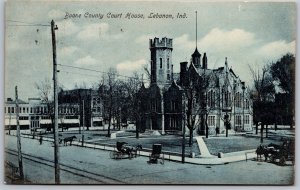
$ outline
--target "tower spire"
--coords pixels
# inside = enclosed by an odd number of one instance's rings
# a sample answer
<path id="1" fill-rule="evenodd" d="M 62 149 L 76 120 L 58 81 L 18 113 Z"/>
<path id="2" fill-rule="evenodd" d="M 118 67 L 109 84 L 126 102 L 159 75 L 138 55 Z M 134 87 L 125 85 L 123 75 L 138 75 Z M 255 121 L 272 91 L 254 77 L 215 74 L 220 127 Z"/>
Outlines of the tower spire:
<path id="1" fill-rule="evenodd" d="M 195 11 L 196 15 L 196 49 L 197 47 L 197 11 Z"/>

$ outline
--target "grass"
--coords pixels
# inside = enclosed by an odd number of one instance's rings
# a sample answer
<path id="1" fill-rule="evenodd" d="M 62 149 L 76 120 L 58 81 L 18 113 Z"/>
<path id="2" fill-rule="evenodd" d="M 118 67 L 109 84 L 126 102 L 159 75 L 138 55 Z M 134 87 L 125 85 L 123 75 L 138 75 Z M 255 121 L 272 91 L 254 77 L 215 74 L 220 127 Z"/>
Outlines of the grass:
<path id="1" fill-rule="evenodd" d="M 111 139 L 107 137 L 107 131 L 101 131 L 85 131 L 84 135 L 86 140 L 98 144 L 105 144 L 116 145 L 116 141 L 123 141 L 128 143 L 128 145 L 135 146 L 141 144 L 143 148 L 151 149 L 153 144 L 162 144 L 162 150 L 165 151 L 181 154 L 182 150 L 182 137 L 177 135 L 170 135 L 160 136 L 148 135 L 143 136 L 141 135 L 139 139 L 135 138 L 135 131 L 127 131 L 123 133 L 118 133 L 116 139 Z M 220 152 L 227 153 L 246 150 L 252 149 L 256 149 L 260 144 L 260 138 L 256 136 L 238 135 L 229 135 L 229 138 L 223 137 L 209 137 L 207 140 L 205 137 L 203 138 L 211 154 L 216 155 Z M 185 145 L 186 143 L 185 152 L 187 154 L 191 154 L 189 153 L 194 152 L 196 156 L 200 154 L 198 146 L 195 140 L 192 147 L 189 147 L 188 142 L 190 138 L 186 137 Z M 280 139 L 282 138 L 279 136 L 270 136 L 270 138 L 264 138 L 264 144 L 268 144 L 273 143 L 281 144 Z M 77 140 L 81 139 L 81 134 L 78 134 L 78 131 L 67 131 L 62 134 L 62 138 L 75 134 L 77 136 Z M 46 136 L 52 137 L 54 134 L 49 134 Z"/>

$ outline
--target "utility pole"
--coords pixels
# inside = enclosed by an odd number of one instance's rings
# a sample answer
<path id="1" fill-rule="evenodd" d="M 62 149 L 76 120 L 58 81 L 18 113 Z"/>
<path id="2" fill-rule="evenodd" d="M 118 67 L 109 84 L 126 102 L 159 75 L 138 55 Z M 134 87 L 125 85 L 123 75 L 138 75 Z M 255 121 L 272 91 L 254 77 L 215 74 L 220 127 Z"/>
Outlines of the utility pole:
<path id="1" fill-rule="evenodd" d="M 53 71 L 54 91 L 54 154 L 55 174 L 55 182 L 56 184 L 60 184 L 60 175 L 59 156 L 60 158 L 59 152 L 59 148 L 58 129 L 58 100 L 57 81 L 57 76 L 56 49 L 56 43 L 55 30 L 58 30 L 57 26 L 56 26 L 54 21 L 52 19 L 51 24 L 52 43 L 53 53 Z"/>
<path id="2" fill-rule="evenodd" d="M 19 169 L 19 173 L 21 180 L 24 180 L 23 167 L 22 159 L 21 144 L 20 133 L 19 116 L 19 109 L 18 98 L 18 94 L 17 85 L 15 88 L 15 95 L 16 111 L 16 116 L 17 132 L 17 141 L 18 157 Z"/>
<path id="3" fill-rule="evenodd" d="M 84 134 L 85 120 L 85 113 L 84 104 L 84 100 L 82 100 L 82 104 L 83 116 L 83 123 L 82 136 L 82 146 L 84 146 Z"/>
<path id="4" fill-rule="evenodd" d="M 185 122 L 186 116 L 185 118 L 186 114 L 186 104 L 184 99 L 184 101 L 182 115 L 183 123 L 182 128 L 183 126 L 182 132 L 183 130 L 182 134 L 183 132 L 182 145 L 182 163 L 185 163 Z"/>
<path id="5" fill-rule="evenodd" d="M 242 119 L 243 123 L 243 131 L 245 131 L 245 118 L 244 120 L 245 116 L 245 110 L 244 112 L 245 104 L 245 88 L 246 90 L 245 86 L 245 82 L 242 82 L 243 97 L 242 109 L 243 111 L 243 121 Z"/>

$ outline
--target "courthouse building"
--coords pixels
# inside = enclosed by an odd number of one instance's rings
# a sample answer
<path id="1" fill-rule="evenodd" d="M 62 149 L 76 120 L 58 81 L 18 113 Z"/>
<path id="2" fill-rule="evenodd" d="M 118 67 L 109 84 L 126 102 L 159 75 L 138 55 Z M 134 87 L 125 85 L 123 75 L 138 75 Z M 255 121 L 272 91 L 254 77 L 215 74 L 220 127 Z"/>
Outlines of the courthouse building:
<path id="1" fill-rule="evenodd" d="M 216 69 L 209 69 L 209 61 L 205 52 L 202 56 L 197 47 L 191 57 L 191 62 L 180 62 L 180 73 L 173 73 L 172 53 L 173 47 L 173 40 L 165 37 L 161 39 L 158 38 L 150 39 L 151 75 L 151 80 L 150 85 L 146 88 L 143 84 L 139 92 L 139 96 L 142 101 L 141 106 L 143 111 L 140 126 L 141 130 L 156 130 L 162 133 L 181 133 L 183 129 L 183 117 L 186 110 L 185 104 L 186 98 L 185 94 L 189 84 L 189 80 L 198 77 L 207 78 L 209 81 L 201 100 L 195 99 L 196 103 L 205 102 L 205 109 L 207 116 L 207 122 L 209 130 L 209 134 L 215 134 L 218 127 L 220 133 L 225 133 L 224 120 L 224 115 L 228 113 L 231 126 L 231 130 L 240 131 L 245 131 L 252 130 L 252 104 L 250 100 L 249 92 L 246 88 L 246 86 L 229 66 L 227 58 L 224 61 L 224 66 Z M 199 122 L 195 122 L 198 129 L 200 126 Z M 199 114 L 195 117 L 199 120 Z"/>

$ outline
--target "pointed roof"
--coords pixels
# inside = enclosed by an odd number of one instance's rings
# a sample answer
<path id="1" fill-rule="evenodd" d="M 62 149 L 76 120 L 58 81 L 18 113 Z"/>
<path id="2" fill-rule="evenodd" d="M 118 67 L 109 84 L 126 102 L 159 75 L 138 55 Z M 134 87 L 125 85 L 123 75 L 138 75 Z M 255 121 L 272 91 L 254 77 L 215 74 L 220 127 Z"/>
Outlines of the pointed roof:
<path id="1" fill-rule="evenodd" d="M 170 87 L 177 88 L 178 90 L 182 90 L 182 88 L 177 84 L 175 80 L 174 79 Z M 170 88 L 169 87 L 169 89 L 170 89 Z"/>
<path id="2" fill-rule="evenodd" d="M 198 50 L 197 47 L 196 48 L 193 54 L 192 53 L 192 57 L 200 57 L 201 55 Z"/>

